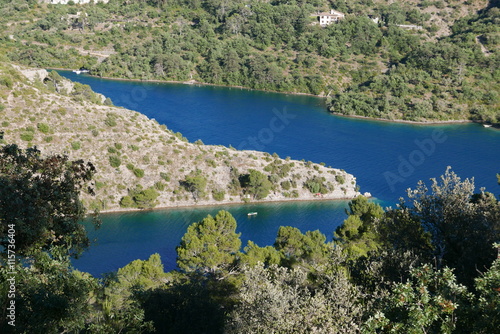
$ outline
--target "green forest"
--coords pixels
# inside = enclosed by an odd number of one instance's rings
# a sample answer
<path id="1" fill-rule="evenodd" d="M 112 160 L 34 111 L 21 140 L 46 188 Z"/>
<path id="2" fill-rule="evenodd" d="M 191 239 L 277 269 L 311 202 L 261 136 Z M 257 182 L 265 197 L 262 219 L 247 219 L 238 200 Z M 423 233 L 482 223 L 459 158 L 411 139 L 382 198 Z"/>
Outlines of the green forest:
<path id="1" fill-rule="evenodd" d="M 87 68 L 96 76 L 144 80 L 187 81 L 192 80 L 210 84 L 247 87 L 257 89 L 328 96 L 329 111 L 335 113 L 398 120 L 424 121 L 469 120 L 493 124 L 500 124 L 499 70 L 500 12 L 498 0 L 448 0 L 426 1 L 343 0 L 265 1 L 243 0 L 112 0 L 108 3 L 56 5 L 39 4 L 34 0 L 26 1 L 1 1 L 0 42 L 2 52 L 12 61 L 41 68 Z M 319 25 L 317 13 L 332 9 L 346 13 L 345 19 L 325 27 Z M 404 28 L 399 25 L 413 25 L 415 29 Z"/>
<path id="2" fill-rule="evenodd" d="M 1 258 L 0 277 L 1 333 L 9 333 L 13 327 L 8 323 L 14 321 L 16 333 L 493 333 L 500 327 L 500 244 L 500 203 L 493 194 L 483 190 L 476 192 L 473 180 L 463 180 L 449 168 L 429 184 L 420 181 L 395 208 L 383 208 L 361 196 L 350 202 L 345 221 L 335 230 L 332 242 L 319 231 L 302 232 L 292 227 L 281 227 L 272 246 L 261 247 L 250 241 L 243 248 L 235 219 L 225 210 L 190 225 L 177 248 L 177 270 L 165 272 L 159 254 L 154 254 L 147 260 L 136 260 L 116 271 L 97 278 L 72 268 L 70 259 L 77 257 L 92 244 L 80 222 L 86 213 L 79 199 L 79 192 L 91 192 L 95 166 L 81 160 L 71 161 L 64 155 L 43 155 L 35 148 L 21 149 L 15 145 L 4 145 L 0 150 L 0 228 Z M 98 229 L 99 216 L 91 214 Z M 11 244 L 15 244 L 15 259 L 12 255 Z"/>

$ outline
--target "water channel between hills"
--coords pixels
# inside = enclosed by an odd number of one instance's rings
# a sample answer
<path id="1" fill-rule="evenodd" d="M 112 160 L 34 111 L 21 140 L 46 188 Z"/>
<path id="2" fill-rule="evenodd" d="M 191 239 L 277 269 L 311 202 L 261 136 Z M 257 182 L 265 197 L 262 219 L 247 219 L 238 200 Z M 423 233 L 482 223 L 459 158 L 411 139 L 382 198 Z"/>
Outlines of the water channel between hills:
<path id="1" fill-rule="evenodd" d="M 176 132 L 180 132 L 191 141 L 200 139 L 206 144 L 232 146 L 236 148 L 260 150 L 286 157 L 322 162 L 355 175 L 362 192 L 368 191 L 385 206 L 394 205 L 400 197 L 405 195 L 407 188 L 414 188 L 420 179 L 430 184 L 429 179 L 443 174 L 447 166 L 451 166 L 456 173 L 463 178 L 475 177 L 476 189 L 483 187 L 496 194 L 500 193 L 495 174 L 500 172 L 500 131 L 475 124 L 419 125 L 346 118 L 332 115 L 326 112 L 324 99 L 310 96 L 282 94 L 222 87 L 107 80 L 61 71 L 60 74 L 72 80 L 90 85 L 93 90 L 111 98 L 115 105 L 139 111 Z M 272 244 L 280 225 L 295 226 L 303 231 L 320 229 L 331 240 L 333 231 L 345 218 L 346 201 L 273 203 L 218 207 L 172 209 L 146 212 L 103 214 L 103 225 L 99 231 L 89 230 L 89 236 L 98 240 L 82 257 L 74 262 L 76 268 L 96 275 L 115 270 L 135 259 L 146 259 L 153 253 L 160 253 L 166 270 L 175 269 L 175 249 L 189 224 L 223 208 L 229 210 L 238 221 L 238 227 L 244 246 L 249 239 L 262 246 Z M 249 218 L 246 214 L 255 210 L 259 215 Z"/>

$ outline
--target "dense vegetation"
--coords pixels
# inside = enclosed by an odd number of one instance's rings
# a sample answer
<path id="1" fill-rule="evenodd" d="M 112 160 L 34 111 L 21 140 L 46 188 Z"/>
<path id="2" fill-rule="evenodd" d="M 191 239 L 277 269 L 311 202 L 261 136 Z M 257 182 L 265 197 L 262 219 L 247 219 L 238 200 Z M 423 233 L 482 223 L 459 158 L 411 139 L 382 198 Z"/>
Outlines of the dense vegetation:
<path id="1" fill-rule="evenodd" d="M 364 1 L 334 1 L 316 0 L 294 1 L 212 0 L 149 0 L 111 0 L 108 4 L 86 5 L 40 5 L 33 1 L 1 2 L 3 34 L 0 43 L 11 60 L 38 67 L 90 68 L 94 75 L 134 79 L 195 80 L 211 84 L 236 85 L 259 89 L 327 95 L 333 97 L 330 109 L 339 114 L 412 120 L 427 120 L 470 119 L 494 123 L 499 121 L 498 71 L 499 13 L 497 2 L 444 0 L 419 2 L 407 1 L 390 3 L 382 0 Z M 323 28 L 318 25 L 316 13 L 333 8 L 347 13 L 346 19 Z M 411 30 L 401 28 L 398 24 L 417 25 L 423 29 Z M 380 18 L 378 24 L 369 19 L 368 15 Z"/>
<path id="2" fill-rule="evenodd" d="M 498 254 L 500 227 L 500 203 L 494 195 L 483 191 L 475 194 L 473 181 L 461 179 L 449 169 L 439 180 L 433 180 L 429 189 L 423 182 L 408 192 L 408 202 L 403 201 L 395 208 L 384 209 L 361 196 L 350 202 L 347 220 L 336 230 L 333 242 L 318 231 L 302 233 L 296 228 L 281 226 L 273 246 L 260 247 L 251 241 L 241 250 L 240 235 L 236 233 L 237 222 L 228 212 L 222 211 L 190 226 L 177 249 L 178 270 L 165 273 L 159 256 L 155 253 L 147 260 L 137 260 L 101 279 L 72 269 L 69 259 L 86 236 L 73 232 L 76 222 L 83 214 L 77 194 L 93 173 L 92 167 L 79 161 L 71 163 L 57 155 L 42 160 L 34 149 L 21 150 L 11 145 L 3 147 L 0 169 L 0 182 L 16 193 L 23 194 L 23 207 L 38 209 L 9 211 L 11 201 L 0 201 L 1 239 L 4 246 L 8 242 L 10 225 L 15 224 L 16 235 L 37 232 L 19 250 L 14 273 L 5 264 L 12 264 L 7 247 L 2 249 L 0 275 L 2 315 L 0 326 L 3 334 L 11 331 L 6 307 L 16 300 L 16 333 L 142 333 L 424 333 L 493 333 L 500 327 L 500 261 Z M 72 206 L 65 206 L 64 219 L 49 219 L 59 212 L 58 200 L 71 198 Z M 7 294 L 14 276 L 16 286 L 15 300 Z M 33 187 L 22 181 L 29 177 L 41 180 Z M 32 231 L 33 220 L 43 227 Z M 38 173 L 30 173 L 31 166 L 36 167 Z"/>
<path id="3" fill-rule="evenodd" d="M 458 20 L 452 28 L 452 34 L 435 42 L 425 42 L 415 46 L 399 61 L 390 67 L 385 73 L 376 75 L 361 84 L 354 86 L 332 98 L 330 110 L 342 114 L 394 119 L 417 120 L 425 119 L 446 120 L 451 118 L 468 119 L 490 123 L 500 123 L 500 101 L 498 93 L 500 89 L 500 74 L 499 70 L 500 60 L 498 52 L 485 51 L 488 47 L 498 51 L 499 37 L 500 9 L 496 7 L 484 11 L 479 15 Z M 486 45 L 485 49 L 481 50 L 480 43 Z"/>

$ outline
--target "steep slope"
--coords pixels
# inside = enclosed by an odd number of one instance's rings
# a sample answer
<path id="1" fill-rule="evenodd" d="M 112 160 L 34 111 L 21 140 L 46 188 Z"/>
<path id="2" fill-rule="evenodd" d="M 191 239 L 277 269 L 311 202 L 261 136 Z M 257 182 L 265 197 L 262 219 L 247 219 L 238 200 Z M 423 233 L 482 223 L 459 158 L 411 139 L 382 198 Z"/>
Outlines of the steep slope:
<path id="1" fill-rule="evenodd" d="M 0 117 L 4 143 L 15 143 L 22 147 L 35 145 L 45 154 L 65 153 L 73 159 L 82 159 L 92 162 L 99 170 L 95 179 L 96 197 L 85 196 L 85 202 L 89 207 L 104 210 L 115 210 L 120 208 L 145 208 L 244 202 L 258 200 L 272 200 L 353 198 L 357 195 L 355 177 L 343 171 L 308 162 L 295 161 L 256 151 L 239 151 L 224 147 L 190 143 L 179 134 L 137 112 L 108 105 L 109 101 L 102 96 L 91 91 L 90 87 L 65 80 L 54 72 L 24 68 L 1 62 L 0 71 Z"/>

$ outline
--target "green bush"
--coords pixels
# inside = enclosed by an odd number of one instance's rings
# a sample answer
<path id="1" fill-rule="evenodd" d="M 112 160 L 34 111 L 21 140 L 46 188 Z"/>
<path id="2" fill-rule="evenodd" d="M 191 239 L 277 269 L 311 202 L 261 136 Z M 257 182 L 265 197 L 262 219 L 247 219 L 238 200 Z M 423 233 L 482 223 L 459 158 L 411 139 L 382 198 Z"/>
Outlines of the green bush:
<path id="1" fill-rule="evenodd" d="M 117 124 L 116 120 L 117 116 L 113 114 L 109 113 L 108 112 L 107 117 L 104 121 L 107 126 L 112 127 L 116 126 Z"/>
<path id="2" fill-rule="evenodd" d="M 154 184 L 154 188 L 159 191 L 164 191 L 165 187 L 165 184 L 163 182 L 159 181 Z"/>
<path id="3" fill-rule="evenodd" d="M 240 186 L 246 189 L 246 193 L 252 195 L 254 199 L 260 200 L 265 198 L 269 193 L 272 187 L 272 183 L 271 183 L 266 175 L 256 170 L 250 169 L 248 174 L 244 174 L 239 176 Z"/>
<path id="4" fill-rule="evenodd" d="M 13 83 L 12 78 L 5 76 L 0 76 L 0 85 L 6 86 L 7 88 L 11 89 L 13 87 Z"/>
<path id="5" fill-rule="evenodd" d="M 275 174 L 270 174 L 268 178 L 270 182 L 274 185 L 274 184 L 278 184 L 278 183 L 280 179 L 280 177 L 279 176 Z"/>
<path id="6" fill-rule="evenodd" d="M 336 175 L 335 178 L 335 179 L 339 184 L 343 184 L 345 183 L 345 179 L 344 176 L 340 175 Z"/>
<path id="7" fill-rule="evenodd" d="M 285 182 L 284 180 L 281 184 L 282 188 L 285 190 L 289 190 L 291 187 L 291 182 L 287 180 Z"/>
<path id="8" fill-rule="evenodd" d="M 115 168 L 119 167 L 121 165 L 121 161 L 119 157 L 115 155 L 113 155 L 109 157 L 109 161 L 111 166 Z"/>
<path id="9" fill-rule="evenodd" d="M 38 123 L 37 126 L 38 130 L 43 133 L 46 134 L 50 132 L 50 128 L 48 124 L 44 123 Z"/>
<path id="10" fill-rule="evenodd" d="M 317 176 L 310 178 L 305 182 L 304 183 L 304 187 L 308 189 L 310 192 L 315 194 L 318 193 L 325 194 L 329 192 L 330 190 L 328 186 L 329 185 L 325 185 L 325 178 Z"/>
<path id="11" fill-rule="evenodd" d="M 73 142 L 71 144 L 72 149 L 75 150 L 79 150 L 81 147 L 81 143 L 77 141 Z"/>
<path id="12" fill-rule="evenodd" d="M 107 184 L 103 182 L 96 181 L 95 184 L 96 189 L 98 190 L 102 188 Z"/>
<path id="13" fill-rule="evenodd" d="M 184 181 L 181 182 L 181 184 L 185 189 L 193 194 L 193 198 L 196 200 L 200 198 L 205 196 L 205 190 L 207 183 L 207 178 L 203 174 L 201 170 L 197 169 L 197 170 L 192 172 L 186 176 Z"/>
<path id="14" fill-rule="evenodd" d="M 128 208 L 131 207 L 135 207 L 135 203 L 131 196 L 126 195 L 128 196 L 124 196 L 120 201 L 119 205 L 122 207 Z"/>
<path id="15" fill-rule="evenodd" d="M 145 173 L 143 169 L 135 168 L 133 171 L 134 175 L 139 178 L 140 178 L 144 177 Z"/>
<path id="16" fill-rule="evenodd" d="M 213 190 L 212 192 L 212 196 L 214 200 L 219 201 L 220 201 L 224 200 L 225 196 L 225 191 L 223 190 Z"/>
<path id="17" fill-rule="evenodd" d="M 133 198 L 138 208 L 144 209 L 145 208 L 151 208 L 155 206 L 156 206 L 157 202 L 156 200 L 159 195 L 159 194 L 156 190 L 152 188 L 148 188 L 134 195 Z"/>
<path id="18" fill-rule="evenodd" d="M 34 133 L 30 131 L 26 131 L 20 134 L 20 138 L 25 141 L 32 141 L 34 137 Z"/>
<path id="19" fill-rule="evenodd" d="M 130 190 L 128 195 L 123 197 L 120 201 L 120 207 L 133 207 L 141 209 L 146 209 L 155 207 L 158 203 L 157 198 L 160 194 L 152 187 L 145 189 L 140 185 L 137 185 L 136 187 Z"/>

